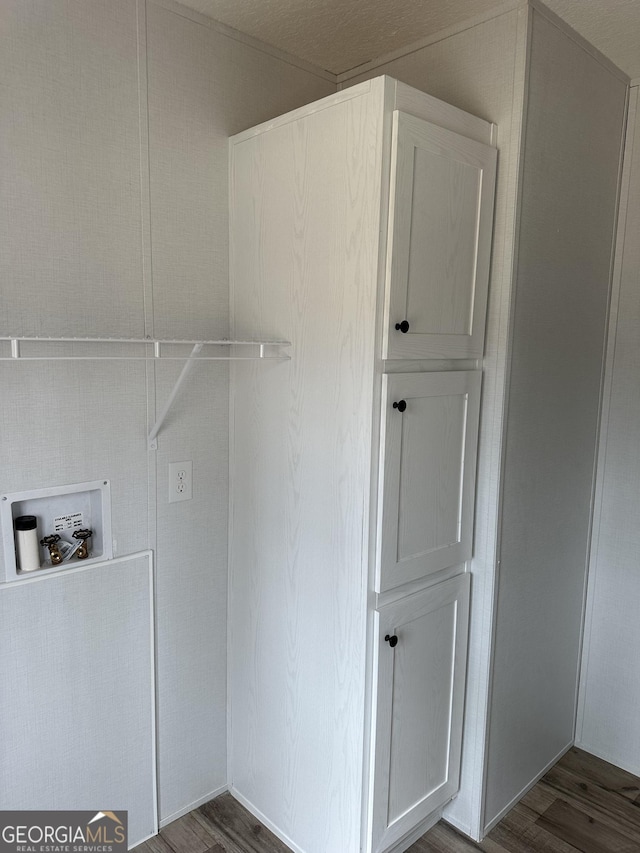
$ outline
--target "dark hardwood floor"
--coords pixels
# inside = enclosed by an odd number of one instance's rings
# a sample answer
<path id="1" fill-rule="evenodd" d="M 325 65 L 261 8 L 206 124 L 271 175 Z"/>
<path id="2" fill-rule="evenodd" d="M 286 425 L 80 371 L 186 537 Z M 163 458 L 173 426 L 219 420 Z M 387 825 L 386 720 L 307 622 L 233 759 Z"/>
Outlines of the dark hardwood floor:
<path id="1" fill-rule="evenodd" d="M 442 821 L 411 847 L 407 853 L 468 853 L 479 850 L 491 853 L 640 853 L 640 779 L 577 749 L 572 749 L 479 844 L 469 841 Z M 135 853 L 290 853 L 289 849 L 230 796 L 225 794 L 195 810 L 164 828 L 159 835 L 135 848 Z M 344 853 L 336 850 L 325 853 Z"/>

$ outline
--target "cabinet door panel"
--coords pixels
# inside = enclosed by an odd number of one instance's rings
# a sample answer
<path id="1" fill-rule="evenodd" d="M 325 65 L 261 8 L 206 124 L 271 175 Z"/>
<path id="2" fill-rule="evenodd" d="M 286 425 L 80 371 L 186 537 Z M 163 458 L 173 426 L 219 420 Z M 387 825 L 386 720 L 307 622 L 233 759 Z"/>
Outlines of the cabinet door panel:
<path id="1" fill-rule="evenodd" d="M 496 160 L 495 149 L 397 111 L 394 115 L 387 282 L 387 338 L 383 358 L 473 358 L 482 356 L 489 270 Z M 410 326 L 406 333 L 396 329 L 396 325 L 406 320 Z"/>
<path id="2" fill-rule="evenodd" d="M 477 438 L 481 373 L 476 371 L 420 374 L 397 374 L 384 376 L 381 478 L 380 489 L 382 510 L 378 533 L 377 590 L 383 591 L 451 566 L 463 563 L 471 557 Z"/>
<path id="3" fill-rule="evenodd" d="M 470 576 L 466 573 L 382 608 L 378 615 L 378 690 L 373 803 L 373 851 L 385 850 L 450 799 L 458 789 L 461 746 Z M 397 645 L 392 649 L 384 636 L 397 637 Z"/>
<path id="4" fill-rule="evenodd" d="M 447 778 L 447 760 L 449 749 L 449 738 L 441 735 L 449 730 L 452 671 L 451 651 L 455 629 L 454 602 L 435 610 L 423 613 L 402 625 L 402 643 L 395 649 L 393 687 L 389 787 L 389 819 L 392 823 L 423 797 L 425 791 L 432 791 L 443 785 Z M 441 685 L 443 689 L 433 690 L 433 684 Z M 416 732 L 422 733 L 417 743 Z"/>

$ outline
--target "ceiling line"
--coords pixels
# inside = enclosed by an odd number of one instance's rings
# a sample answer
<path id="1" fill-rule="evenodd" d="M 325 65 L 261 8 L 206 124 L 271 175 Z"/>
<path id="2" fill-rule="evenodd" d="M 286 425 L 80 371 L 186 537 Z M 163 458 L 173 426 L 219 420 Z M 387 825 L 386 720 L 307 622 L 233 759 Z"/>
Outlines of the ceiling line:
<path id="1" fill-rule="evenodd" d="M 174 0 L 150 0 L 150 4 L 162 8 L 190 21 L 207 27 L 225 36 L 309 73 L 335 84 L 337 84 L 337 75 L 310 62 L 243 32 Z"/>
<path id="2" fill-rule="evenodd" d="M 527 5 L 527 0 L 507 0 L 492 9 L 434 33 L 423 37 L 405 46 L 381 55 L 344 72 L 336 74 L 338 84 L 344 83 L 353 78 L 394 60 L 398 59 L 484 23 L 523 7 Z"/>

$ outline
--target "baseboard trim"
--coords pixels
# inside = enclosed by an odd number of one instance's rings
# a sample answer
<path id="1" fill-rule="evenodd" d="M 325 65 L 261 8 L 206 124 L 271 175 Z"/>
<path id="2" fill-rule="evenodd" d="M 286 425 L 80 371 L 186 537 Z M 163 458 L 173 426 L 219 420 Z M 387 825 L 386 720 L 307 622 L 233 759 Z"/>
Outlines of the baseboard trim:
<path id="1" fill-rule="evenodd" d="M 474 838 L 474 837 L 470 826 L 466 823 L 463 824 L 456 819 L 444 814 L 443 813 L 442 820 L 458 832 L 466 837 L 471 839 L 476 842 L 480 839 Z"/>
<path id="2" fill-rule="evenodd" d="M 154 832 L 138 840 L 136 840 L 134 844 L 128 844 L 128 850 L 131 850 L 140 845 L 155 837 L 159 833 L 155 830 Z"/>
<path id="3" fill-rule="evenodd" d="M 159 827 L 162 828 L 209 801 L 219 796 L 229 790 L 228 785 L 224 785 L 211 791 L 202 797 L 196 800 L 166 817 L 159 820 Z"/>
<path id="4" fill-rule="evenodd" d="M 526 793 L 537 784 L 540 780 L 574 745 L 573 740 L 567 745 L 529 782 L 523 788 L 490 822 L 486 824 L 482 832 L 482 839 L 486 836 L 502 819 L 519 801 Z"/>
<path id="5" fill-rule="evenodd" d="M 229 793 L 257 819 L 263 824 L 275 835 L 295 853 L 307 853 L 291 840 L 284 832 L 262 813 L 260 809 L 256 808 L 254 804 L 243 795 L 235 788 L 232 785 L 229 789 Z"/>
<path id="6" fill-rule="evenodd" d="M 403 853 L 434 826 L 438 823 L 442 816 L 442 808 L 437 811 L 429 815 L 413 829 L 391 847 L 385 849 L 385 853 Z"/>
<path id="7" fill-rule="evenodd" d="M 581 740 L 576 740 L 575 744 L 576 748 L 580 749 L 602 760 L 635 776 L 640 776 L 640 764 L 622 763 L 618 756 L 613 756 L 604 750 L 601 750 Z"/>

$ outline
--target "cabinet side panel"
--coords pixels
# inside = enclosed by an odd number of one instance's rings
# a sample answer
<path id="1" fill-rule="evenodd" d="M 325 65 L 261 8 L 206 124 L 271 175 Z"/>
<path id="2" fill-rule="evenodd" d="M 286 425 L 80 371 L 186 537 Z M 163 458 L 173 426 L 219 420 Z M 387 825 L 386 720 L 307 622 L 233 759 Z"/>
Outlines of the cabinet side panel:
<path id="1" fill-rule="evenodd" d="M 367 557 L 379 218 L 381 111 L 372 112 L 372 99 L 363 96 L 296 120 L 232 146 L 232 306 L 236 337 L 264 336 L 292 341 L 292 360 L 286 363 L 240 364 L 233 367 L 231 480 L 232 494 L 230 687 L 232 708 L 230 755 L 232 789 L 266 817 L 285 840 L 306 853 L 360 850 L 363 749 Z"/>
<path id="2" fill-rule="evenodd" d="M 619 166 L 626 93 L 625 85 L 541 14 L 533 12 L 529 92 L 523 173 L 521 220 L 513 328 L 513 346 L 504 467 L 502 538 L 486 795 L 486 824 L 499 816 L 573 740 L 586 561 L 589 543 L 591 504 Z"/>

